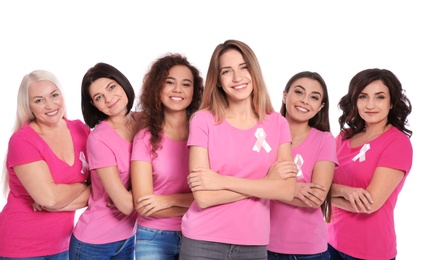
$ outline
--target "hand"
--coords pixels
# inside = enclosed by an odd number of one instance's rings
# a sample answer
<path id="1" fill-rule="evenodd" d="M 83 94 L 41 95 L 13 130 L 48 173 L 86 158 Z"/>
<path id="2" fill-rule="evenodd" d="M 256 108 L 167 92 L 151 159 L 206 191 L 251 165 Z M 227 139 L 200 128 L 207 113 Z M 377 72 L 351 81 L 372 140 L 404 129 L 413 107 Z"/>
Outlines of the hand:
<path id="1" fill-rule="evenodd" d="M 221 190 L 225 189 L 225 185 L 223 183 L 223 176 L 222 176 L 215 172 L 210 169 L 209 169 L 198 168 L 191 171 L 187 178 L 187 182 L 192 191 L 209 190 Z"/>
<path id="2" fill-rule="evenodd" d="M 355 211 L 355 212 L 359 212 L 361 211 L 366 213 L 367 212 L 371 209 L 371 205 L 373 201 L 371 194 L 366 190 L 362 188 L 357 188 L 345 186 L 343 189 L 343 196 L 351 205 Z"/>
<path id="3" fill-rule="evenodd" d="M 293 161 L 277 161 L 271 165 L 267 174 L 267 178 L 276 179 L 283 179 L 285 180 L 289 178 L 295 178 L 297 173 L 298 173 L 298 169 L 296 165 Z"/>
<path id="4" fill-rule="evenodd" d="M 42 206 L 36 202 L 34 202 L 32 206 L 33 206 L 33 211 L 42 211 L 43 210 L 43 206 Z"/>
<path id="5" fill-rule="evenodd" d="M 158 211 L 161 210 L 172 207 L 169 202 L 165 197 L 165 196 L 153 194 L 148 194 L 150 195 L 145 195 L 137 199 L 136 206 L 135 208 L 141 216 L 149 216 Z"/>
<path id="6" fill-rule="evenodd" d="M 307 206 L 315 208 L 315 207 L 319 207 L 323 202 L 324 200 L 318 192 L 318 190 L 320 190 L 325 191 L 325 187 L 319 184 L 313 183 L 309 183 L 297 182 L 296 187 L 296 191 L 295 198 L 297 198 L 304 202 Z"/>

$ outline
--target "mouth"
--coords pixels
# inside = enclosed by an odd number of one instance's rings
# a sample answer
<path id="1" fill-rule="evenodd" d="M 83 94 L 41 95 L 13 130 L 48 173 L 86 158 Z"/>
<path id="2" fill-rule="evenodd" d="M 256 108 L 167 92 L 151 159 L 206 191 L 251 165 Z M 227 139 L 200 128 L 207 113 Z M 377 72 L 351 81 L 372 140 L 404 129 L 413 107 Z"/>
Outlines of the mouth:
<path id="1" fill-rule="evenodd" d="M 112 104 L 109 106 L 107 107 L 110 108 L 111 108 L 115 106 L 120 100 L 119 98 L 118 100 L 117 100 Z"/>
<path id="2" fill-rule="evenodd" d="M 48 116 L 53 116 L 58 114 L 59 112 L 58 111 L 60 110 L 57 109 L 55 110 L 50 112 L 44 113 Z"/>
<path id="3" fill-rule="evenodd" d="M 182 97 L 170 96 L 169 98 L 174 101 L 181 101 L 185 99 Z"/>
<path id="4" fill-rule="evenodd" d="M 308 109 L 298 106 L 295 106 L 295 107 L 297 110 L 305 113 L 309 111 Z"/>
<path id="5" fill-rule="evenodd" d="M 239 85 L 236 86 L 231 87 L 236 90 L 241 90 L 246 88 L 247 87 L 247 83 Z"/>

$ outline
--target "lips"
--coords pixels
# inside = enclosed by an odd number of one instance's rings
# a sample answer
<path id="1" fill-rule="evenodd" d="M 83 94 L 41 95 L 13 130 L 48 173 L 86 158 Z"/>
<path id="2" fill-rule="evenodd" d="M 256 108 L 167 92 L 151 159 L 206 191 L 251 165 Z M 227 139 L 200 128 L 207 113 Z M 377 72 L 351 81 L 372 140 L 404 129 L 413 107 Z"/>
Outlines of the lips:
<path id="1" fill-rule="evenodd" d="M 175 101 L 180 101 L 185 100 L 183 99 L 185 98 L 181 97 L 172 96 L 169 98 Z"/>

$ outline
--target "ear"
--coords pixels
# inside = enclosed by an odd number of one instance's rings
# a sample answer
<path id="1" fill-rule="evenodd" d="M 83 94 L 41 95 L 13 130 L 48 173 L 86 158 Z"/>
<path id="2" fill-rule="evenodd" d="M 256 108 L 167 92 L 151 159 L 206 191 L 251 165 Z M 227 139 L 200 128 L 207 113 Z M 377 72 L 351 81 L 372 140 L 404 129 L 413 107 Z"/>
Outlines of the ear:
<path id="1" fill-rule="evenodd" d="M 324 103 L 322 103 L 317 112 L 321 112 L 319 111 L 324 107 Z"/>
<path id="2" fill-rule="evenodd" d="M 286 100 L 287 94 L 284 90 L 283 92 L 282 99 L 283 104 L 286 104 Z"/>

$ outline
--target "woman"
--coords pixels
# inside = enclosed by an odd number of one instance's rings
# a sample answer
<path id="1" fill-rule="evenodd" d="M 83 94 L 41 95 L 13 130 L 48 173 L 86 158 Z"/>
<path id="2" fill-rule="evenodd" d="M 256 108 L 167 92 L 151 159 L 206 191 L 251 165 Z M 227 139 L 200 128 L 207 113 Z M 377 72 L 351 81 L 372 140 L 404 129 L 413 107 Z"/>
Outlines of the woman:
<path id="1" fill-rule="evenodd" d="M 110 258 L 133 259 L 136 227 L 136 214 L 134 208 L 130 182 L 130 156 L 132 147 L 134 118 L 131 109 L 133 105 L 135 95 L 132 86 L 126 77 L 117 68 L 105 63 L 98 63 L 87 71 L 82 80 L 81 93 L 81 104 L 83 116 L 87 125 L 93 129 L 88 138 L 88 159 L 91 176 L 92 192 L 88 203 L 88 207 L 81 215 L 76 224 L 70 244 L 70 259 L 103 259 Z"/>
<path id="2" fill-rule="evenodd" d="M 295 191 L 295 178 L 297 170 L 292 160 L 290 131 L 286 119 L 273 110 L 256 56 L 249 46 L 237 40 L 229 40 L 217 46 L 212 55 L 207 75 L 204 94 L 200 110 L 191 118 L 188 144 L 190 151 L 190 173 L 188 180 L 195 200 L 183 218 L 182 225 L 183 239 L 180 255 L 180 259 L 202 259 L 207 256 L 211 259 L 226 259 L 230 256 L 234 259 L 267 259 L 266 247 L 269 240 L 269 199 L 288 201 L 293 199 Z"/>
<path id="3" fill-rule="evenodd" d="M 342 97 L 339 103 L 342 114 L 339 118 L 341 132 L 337 139 L 337 154 L 339 165 L 335 171 L 332 189 L 333 214 L 328 228 L 329 250 L 332 259 L 393 259 L 397 256 L 394 217 L 394 211 L 399 193 L 411 168 L 413 151 L 410 139 L 412 131 L 407 128 L 407 118 L 411 111 L 412 107 L 410 102 L 403 92 L 401 83 L 390 70 L 373 68 L 361 71 L 354 76 L 350 82 L 347 94 Z"/>
<path id="4" fill-rule="evenodd" d="M 187 140 L 189 132 L 189 119 L 199 107 L 203 91 L 203 81 L 197 68 L 190 64 L 185 56 L 178 54 L 167 54 L 154 62 L 144 78 L 141 95 L 139 101 L 139 106 L 142 110 L 141 117 L 138 123 L 139 131 L 134 138 L 132 154 L 131 171 L 133 192 L 136 208 L 139 214 L 136 247 L 136 259 L 157 259 L 161 260 L 178 259 L 181 242 L 181 219 L 193 200 L 193 196 L 187 184 L 187 177 L 189 170 Z"/>
<path id="5" fill-rule="evenodd" d="M 271 225 L 270 242 L 267 248 L 269 260 L 305 259 L 318 260 L 330 259 L 327 250 L 327 234 L 325 221 L 328 222 L 331 214 L 330 205 L 331 200 L 329 191 L 332 181 L 335 166 L 337 162 L 334 138 L 330 131 L 329 114 L 329 98 L 326 84 L 322 77 L 316 72 L 304 71 L 296 74 L 290 78 L 283 92 L 282 105 L 280 112 L 287 120 L 290 127 L 292 139 L 292 153 L 295 161 L 300 170 L 297 176 L 297 191 L 294 199 L 287 203 L 276 201 L 271 201 Z"/>
<path id="6" fill-rule="evenodd" d="M 69 241 L 74 224 L 75 209 L 86 207 L 90 189 L 87 184 L 88 172 L 86 159 L 86 142 L 90 129 L 79 120 L 71 120 L 67 119 L 64 99 L 58 79 L 50 72 L 43 70 L 36 70 L 23 77 L 18 93 L 17 106 L 17 116 L 13 134 L 9 141 L 6 165 L 8 173 L 10 191 L 8 195 L 7 203 L 0 214 L 0 255 L 1 259 L 16 258 L 47 259 L 68 259 Z"/>

